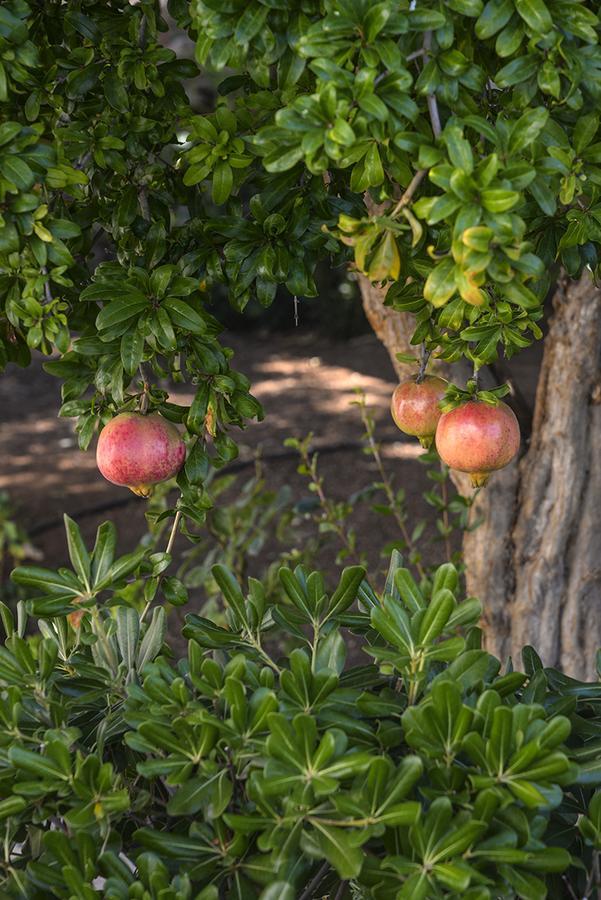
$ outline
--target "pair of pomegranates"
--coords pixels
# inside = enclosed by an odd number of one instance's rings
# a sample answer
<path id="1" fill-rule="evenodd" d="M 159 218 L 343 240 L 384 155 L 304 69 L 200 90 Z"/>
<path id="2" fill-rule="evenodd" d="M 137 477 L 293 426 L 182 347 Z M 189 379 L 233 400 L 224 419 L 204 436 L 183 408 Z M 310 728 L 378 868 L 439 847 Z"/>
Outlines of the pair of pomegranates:
<path id="1" fill-rule="evenodd" d="M 519 426 L 515 414 L 505 403 L 499 402 L 495 405 L 473 398 L 446 412 L 442 412 L 439 405 L 448 386 L 447 382 L 439 377 L 429 375 L 420 380 L 410 379 L 398 385 L 393 394 L 391 404 L 391 412 L 396 425 L 404 433 L 418 437 L 423 447 L 428 448 L 435 438 L 436 448 L 443 462 L 451 468 L 470 474 L 472 483 L 476 487 L 484 485 L 493 471 L 503 468 L 513 459 L 519 450 L 520 440 Z"/>

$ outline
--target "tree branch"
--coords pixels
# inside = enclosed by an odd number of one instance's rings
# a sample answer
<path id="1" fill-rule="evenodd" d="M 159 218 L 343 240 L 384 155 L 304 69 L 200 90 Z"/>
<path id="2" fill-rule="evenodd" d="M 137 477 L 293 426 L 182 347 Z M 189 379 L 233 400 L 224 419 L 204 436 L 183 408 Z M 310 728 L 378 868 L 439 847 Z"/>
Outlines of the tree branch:
<path id="1" fill-rule="evenodd" d="M 50 279 L 48 274 L 48 270 L 46 266 L 42 266 L 41 271 L 46 277 L 44 285 L 44 293 L 46 301 L 50 305 L 53 301 L 53 297 L 50 286 Z"/>
<path id="2" fill-rule="evenodd" d="M 391 213 L 392 217 L 396 216 L 403 208 L 409 205 L 415 193 L 421 182 L 427 173 L 427 169 L 421 169 L 416 172 L 407 188 Z M 427 94 L 427 102 L 432 129 L 435 139 L 439 137 L 442 131 L 439 111 L 435 94 Z M 432 44 L 432 31 L 428 30 L 424 34 L 423 46 L 421 50 L 414 53 L 408 58 L 415 58 L 422 55 L 426 64 L 429 60 L 429 54 Z"/>
<path id="3" fill-rule="evenodd" d="M 326 860 L 321 866 L 314 877 L 307 886 L 298 900 L 311 900 L 312 897 L 315 890 L 319 885 L 325 876 L 330 867 L 328 862 Z"/>
<path id="4" fill-rule="evenodd" d="M 429 93 L 427 96 L 427 102 L 432 128 L 435 139 L 439 137 L 442 131 L 439 110 L 435 94 Z M 424 40 L 423 44 L 424 54 L 424 61 L 426 65 L 429 61 L 429 54 L 432 44 L 432 30 L 427 30 L 424 34 Z"/>

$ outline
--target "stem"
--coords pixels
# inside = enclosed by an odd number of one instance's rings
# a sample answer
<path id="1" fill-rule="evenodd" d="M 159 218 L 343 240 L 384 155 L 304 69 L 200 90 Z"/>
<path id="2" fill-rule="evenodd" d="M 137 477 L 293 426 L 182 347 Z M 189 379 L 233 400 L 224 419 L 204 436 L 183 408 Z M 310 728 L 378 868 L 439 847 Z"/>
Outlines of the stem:
<path id="1" fill-rule="evenodd" d="M 147 19 L 145 13 L 142 11 L 140 26 L 138 36 L 138 45 L 141 50 L 145 50 L 147 41 Z"/>
<path id="2" fill-rule="evenodd" d="M 139 203 L 142 217 L 146 222 L 150 222 L 150 213 L 147 194 L 147 190 L 145 186 L 141 186 L 139 190 L 138 195 Z"/>
<path id="3" fill-rule="evenodd" d="M 176 512 L 166 548 L 164 553 L 170 554 L 174 543 L 178 527 L 182 517 L 182 512 L 178 509 Z M 140 625 L 144 620 L 151 606 L 152 600 L 149 600 L 145 606 L 140 617 Z"/>
<path id="4" fill-rule="evenodd" d="M 50 286 L 50 281 L 48 273 L 48 270 L 46 266 L 42 266 L 41 269 L 42 273 L 47 277 L 44 284 L 44 293 L 46 301 L 50 305 L 53 301 L 53 297 Z"/>
<path id="5" fill-rule="evenodd" d="M 300 449 L 301 458 L 309 472 L 324 515 L 324 519 L 330 523 L 345 548 L 350 554 L 354 554 L 354 549 L 349 539 L 345 530 L 338 520 L 332 507 L 332 504 L 325 494 L 322 485 L 322 479 L 318 477 L 317 468 L 317 456 L 316 452 L 311 458 L 304 442 Z"/>
<path id="6" fill-rule="evenodd" d="M 415 193 L 421 182 L 427 173 L 427 169 L 421 169 L 416 172 L 411 181 L 398 202 L 390 214 L 393 219 L 405 206 L 409 205 Z"/>
<path id="7" fill-rule="evenodd" d="M 319 885 L 327 873 L 330 867 L 329 863 L 326 860 L 320 867 L 316 874 L 299 897 L 299 900 L 311 900 L 314 891 Z"/>
<path id="8" fill-rule="evenodd" d="M 165 553 L 170 554 L 175 540 L 177 529 L 181 520 L 182 514 L 181 510 L 178 509 L 176 512 L 173 523 Z"/>
<path id="9" fill-rule="evenodd" d="M 447 478 L 444 465 L 441 460 L 441 471 L 445 474 L 445 478 L 441 485 L 441 495 L 444 505 L 442 515 L 443 524 L 445 531 L 444 539 L 445 545 L 445 553 L 447 561 L 450 561 L 452 554 L 452 550 L 448 531 L 449 527 L 448 496 Z"/>
<path id="10" fill-rule="evenodd" d="M 342 899 L 347 883 L 346 881 L 342 881 L 335 895 L 334 900 L 342 900 Z"/>
<path id="11" fill-rule="evenodd" d="M 409 551 L 413 554 L 417 552 L 404 520 L 398 509 L 393 487 L 384 466 L 380 451 L 380 445 L 375 441 L 373 423 L 368 417 L 364 396 L 359 403 L 362 420 L 371 452 L 376 463 L 384 491 L 391 509 L 392 514 L 400 530 Z M 420 577 L 424 577 L 426 573 L 421 563 L 418 560 L 415 564 Z"/>
<path id="12" fill-rule="evenodd" d="M 421 182 L 427 173 L 427 169 L 421 169 L 416 172 L 411 181 L 390 215 L 394 218 L 405 206 L 409 205 L 415 193 Z M 436 140 L 440 135 L 442 130 L 439 111 L 436 96 L 428 93 L 427 98 L 428 109 L 434 137 Z M 408 59 L 416 58 L 418 56 L 423 56 L 425 64 L 429 61 L 429 53 L 432 43 L 432 31 L 429 30 L 424 33 L 424 40 L 422 49 L 409 56 Z"/>
<path id="13" fill-rule="evenodd" d="M 425 342 L 422 342 L 421 347 L 421 354 L 419 371 L 416 379 L 416 383 L 421 384 L 424 379 L 427 366 L 432 351 L 427 350 Z"/>
<path id="14" fill-rule="evenodd" d="M 143 390 L 139 400 L 139 412 L 144 415 L 148 412 L 150 381 L 147 372 L 145 371 L 144 364 L 140 362 L 139 368 L 139 372 L 143 382 Z"/>
<path id="15" fill-rule="evenodd" d="M 433 133 L 436 140 L 439 137 L 442 131 L 439 111 L 437 101 L 435 94 L 427 94 L 427 101 L 428 107 Z M 424 40 L 423 45 L 424 51 L 424 61 L 426 65 L 429 60 L 429 54 L 432 44 L 432 30 L 427 30 L 424 34 Z"/>

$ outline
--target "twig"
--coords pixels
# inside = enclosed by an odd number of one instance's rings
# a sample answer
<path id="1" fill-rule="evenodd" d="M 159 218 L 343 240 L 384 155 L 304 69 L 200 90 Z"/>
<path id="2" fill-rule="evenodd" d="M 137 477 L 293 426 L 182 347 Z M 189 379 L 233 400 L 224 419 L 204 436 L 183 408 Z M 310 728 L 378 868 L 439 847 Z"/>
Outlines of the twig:
<path id="1" fill-rule="evenodd" d="M 417 189 L 427 172 L 427 169 L 421 169 L 416 172 L 407 188 L 391 213 L 392 217 L 396 216 L 402 209 L 410 203 Z M 433 133 L 436 140 L 442 132 L 438 106 L 436 98 L 434 94 L 427 94 L 427 101 L 428 107 Z M 424 34 L 423 48 L 408 57 L 410 59 L 422 55 L 426 64 L 429 59 L 429 53 L 432 43 L 432 31 L 428 30 Z"/>
<path id="2" fill-rule="evenodd" d="M 74 168 L 79 170 L 83 170 L 87 164 L 91 161 L 93 155 L 92 151 L 88 151 L 74 164 Z"/>
<path id="3" fill-rule="evenodd" d="M 411 181 L 398 202 L 390 214 L 390 216 L 394 218 L 403 208 L 409 205 L 415 193 L 421 182 L 427 173 L 427 169 L 421 169 L 416 172 Z"/>
<path id="4" fill-rule="evenodd" d="M 141 50 L 145 50 L 147 41 L 147 19 L 145 13 L 142 11 L 140 26 L 138 36 L 138 45 Z"/>
<path id="5" fill-rule="evenodd" d="M 439 137 L 442 131 L 438 106 L 435 94 L 431 93 L 427 95 L 427 102 L 432 128 L 435 139 Z M 429 53 L 432 43 L 432 30 L 427 30 L 424 34 L 424 40 L 423 44 L 424 54 L 424 60 L 426 64 L 429 60 Z"/>
<path id="6" fill-rule="evenodd" d="M 182 512 L 178 509 L 174 518 L 173 524 L 165 552 L 170 555 L 174 543 L 178 527 L 182 517 Z"/>
<path id="7" fill-rule="evenodd" d="M 182 512 L 178 509 L 176 512 L 166 548 L 164 553 L 170 554 L 172 550 L 176 535 L 177 529 L 182 517 Z M 143 622 L 150 608 L 153 599 L 147 601 L 140 617 L 140 624 Z"/>
<path id="8" fill-rule="evenodd" d="M 449 535 L 449 523 L 448 500 L 448 491 L 446 475 L 444 465 L 441 460 L 441 470 L 445 477 L 441 484 L 441 498 L 444 505 L 442 515 L 443 525 L 445 532 L 444 536 L 445 548 L 445 557 L 447 561 L 451 561 L 452 551 Z"/>
<path id="9" fill-rule="evenodd" d="M 313 488 L 319 500 L 323 516 L 324 521 L 329 522 L 341 542 L 350 555 L 354 554 L 354 548 L 349 538 L 345 529 L 336 514 L 335 505 L 328 498 L 323 489 L 323 479 L 318 475 L 317 464 L 318 453 L 311 455 L 304 441 L 300 446 L 299 451 L 302 460 L 312 481 Z"/>
<path id="10" fill-rule="evenodd" d="M 139 189 L 138 196 L 142 217 L 147 223 L 151 220 L 147 194 L 147 190 L 145 186 L 141 186 Z M 148 24 L 146 16 L 143 10 L 141 12 L 141 19 L 138 37 L 138 46 L 143 52 L 146 48 L 147 40 L 147 28 Z"/>
<path id="11" fill-rule="evenodd" d="M 426 54 L 426 50 L 423 47 L 413 52 L 407 56 L 405 61 L 408 62 L 418 58 Z"/>
<path id="12" fill-rule="evenodd" d="M 416 383 L 420 384 L 424 381 L 427 365 L 432 351 L 428 350 L 424 341 L 423 343 L 422 341 L 421 348 L 420 367 L 416 379 Z"/>
<path id="13" fill-rule="evenodd" d="M 148 201 L 147 189 L 144 185 L 139 188 L 138 196 L 141 213 L 143 219 L 147 222 L 149 222 L 151 218 L 150 213 Z"/>
<path id="14" fill-rule="evenodd" d="M 139 372 L 143 382 L 143 390 L 139 402 L 139 411 L 144 415 L 148 412 L 150 380 L 142 362 L 139 367 Z"/>
<path id="15" fill-rule="evenodd" d="M 347 883 L 346 881 L 342 881 L 335 895 L 334 900 L 342 900 Z"/>
<path id="16" fill-rule="evenodd" d="M 393 488 L 383 463 L 379 445 L 375 440 L 373 422 L 368 415 L 364 397 L 362 397 L 359 403 L 361 417 L 372 455 L 376 463 L 381 480 L 382 486 L 388 501 L 392 515 L 400 530 L 409 551 L 415 553 L 416 549 L 403 518 L 399 513 Z M 420 577 L 424 577 L 426 573 L 418 559 L 415 564 Z"/>
<path id="17" fill-rule="evenodd" d="M 330 867 L 328 862 L 324 861 L 315 876 L 309 883 L 299 898 L 299 900 L 311 900 L 314 891 L 319 885 L 327 873 Z"/>
<path id="18" fill-rule="evenodd" d="M 42 266 L 41 271 L 46 277 L 44 284 L 44 293 L 46 301 L 49 304 L 53 302 L 53 297 L 50 286 L 50 281 L 48 273 L 48 270 L 46 266 Z"/>

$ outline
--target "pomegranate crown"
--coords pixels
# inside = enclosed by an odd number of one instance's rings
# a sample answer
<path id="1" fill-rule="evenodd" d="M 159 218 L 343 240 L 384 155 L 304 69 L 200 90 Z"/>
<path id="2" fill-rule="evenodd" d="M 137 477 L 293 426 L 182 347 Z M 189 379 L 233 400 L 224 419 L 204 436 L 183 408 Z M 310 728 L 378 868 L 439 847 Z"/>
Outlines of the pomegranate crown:
<path id="1" fill-rule="evenodd" d="M 480 390 L 477 379 L 474 378 L 467 381 L 466 386 L 464 390 L 453 384 L 449 384 L 442 399 L 439 404 L 441 410 L 445 413 L 470 401 L 478 401 L 486 403 L 492 406 L 497 406 L 502 398 L 511 392 L 510 386 L 506 383 L 487 390 Z"/>

